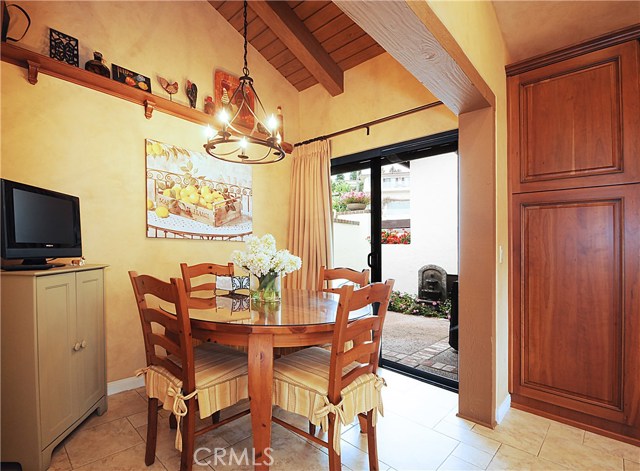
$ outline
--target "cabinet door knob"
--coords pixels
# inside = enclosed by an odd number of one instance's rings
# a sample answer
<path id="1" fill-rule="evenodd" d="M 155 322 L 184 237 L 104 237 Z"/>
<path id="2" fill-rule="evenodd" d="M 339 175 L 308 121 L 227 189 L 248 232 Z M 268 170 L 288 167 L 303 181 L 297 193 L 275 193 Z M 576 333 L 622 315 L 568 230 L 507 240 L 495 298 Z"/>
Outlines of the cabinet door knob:
<path id="1" fill-rule="evenodd" d="M 85 340 L 83 340 L 81 344 L 82 349 L 83 348 L 86 348 L 87 344 L 87 341 Z"/>
<path id="2" fill-rule="evenodd" d="M 76 343 L 73 347 L 74 352 L 75 351 L 79 351 L 81 347 L 81 344 L 80 343 Z"/>

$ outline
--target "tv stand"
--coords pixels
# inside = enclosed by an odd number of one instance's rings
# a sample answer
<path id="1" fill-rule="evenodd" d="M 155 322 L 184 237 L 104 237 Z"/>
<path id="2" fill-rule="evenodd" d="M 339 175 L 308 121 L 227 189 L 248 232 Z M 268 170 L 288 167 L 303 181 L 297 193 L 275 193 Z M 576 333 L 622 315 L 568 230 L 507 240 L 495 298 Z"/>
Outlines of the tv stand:
<path id="1" fill-rule="evenodd" d="M 0 442 L 0 461 L 20 463 L 22 470 L 45 471 L 49 468 L 53 449 L 95 411 L 101 416 L 107 409 L 105 362 L 104 312 L 104 265 L 86 265 L 79 267 L 67 267 L 54 270 L 23 272 L 3 272 L 0 277 L 1 297 L 1 346 L 0 380 L 2 384 Z"/>

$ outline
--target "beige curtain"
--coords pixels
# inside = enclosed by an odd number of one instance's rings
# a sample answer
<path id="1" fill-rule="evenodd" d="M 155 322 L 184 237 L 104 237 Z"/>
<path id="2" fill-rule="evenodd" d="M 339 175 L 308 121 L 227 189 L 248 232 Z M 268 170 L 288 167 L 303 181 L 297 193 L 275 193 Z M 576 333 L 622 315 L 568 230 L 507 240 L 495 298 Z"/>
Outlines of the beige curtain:
<path id="1" fill-rule="evenodd" d="M 320 267 L 324 265 L 329 267 L 332 259 L 332 216 L 330 166 L 330 143 L 326 141 L 316 141 L 296 148 L 293 159 L 291 182 L 289 240 L 289 251 L 302 259 L 302 269 L 285 276 L 285 287 L 303 289 L 316 289 Z"/>

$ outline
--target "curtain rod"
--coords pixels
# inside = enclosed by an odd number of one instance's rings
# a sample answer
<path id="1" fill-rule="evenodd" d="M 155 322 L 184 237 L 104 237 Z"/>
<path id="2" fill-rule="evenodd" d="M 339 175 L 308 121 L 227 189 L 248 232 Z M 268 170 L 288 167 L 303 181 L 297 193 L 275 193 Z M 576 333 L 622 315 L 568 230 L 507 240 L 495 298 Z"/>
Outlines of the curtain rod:
<path id="1" fill-rule="evenodd" d="M 391 115 L 345 129 L 331 133 L 327 135 L 320 136 L 300 142 L 294 144 L 294 147 L 296 147 L 318 141 L 324 140 L 361 129 L 367 129 L 367 135 L 369 135 L 369 128 L 374 125 L 378 124 L 398 118 L 444 104 L 440 101 L 435 102 L 429 103 L 424 105 Z"/>

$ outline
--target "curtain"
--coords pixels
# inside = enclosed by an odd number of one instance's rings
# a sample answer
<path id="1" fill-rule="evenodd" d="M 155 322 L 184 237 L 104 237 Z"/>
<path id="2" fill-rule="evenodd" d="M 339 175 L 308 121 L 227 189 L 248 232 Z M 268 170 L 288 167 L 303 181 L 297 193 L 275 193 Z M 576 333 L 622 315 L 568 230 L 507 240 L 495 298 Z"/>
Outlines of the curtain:
<path id="1" fill-rule="evenodd" d="M 288 239 L 290 252 L 302 258 L 302 269 L 285 276 L 285 287 L 301 289 L 316 289 L 318 281 L 319 271 L 322 265 L 330 267 L 332 258 L 332 214 L 330 164 L 330 143 L 326 141 L 317 141 L 296 148 L 293 159 L 291 179 L 290 219 Z"/>

